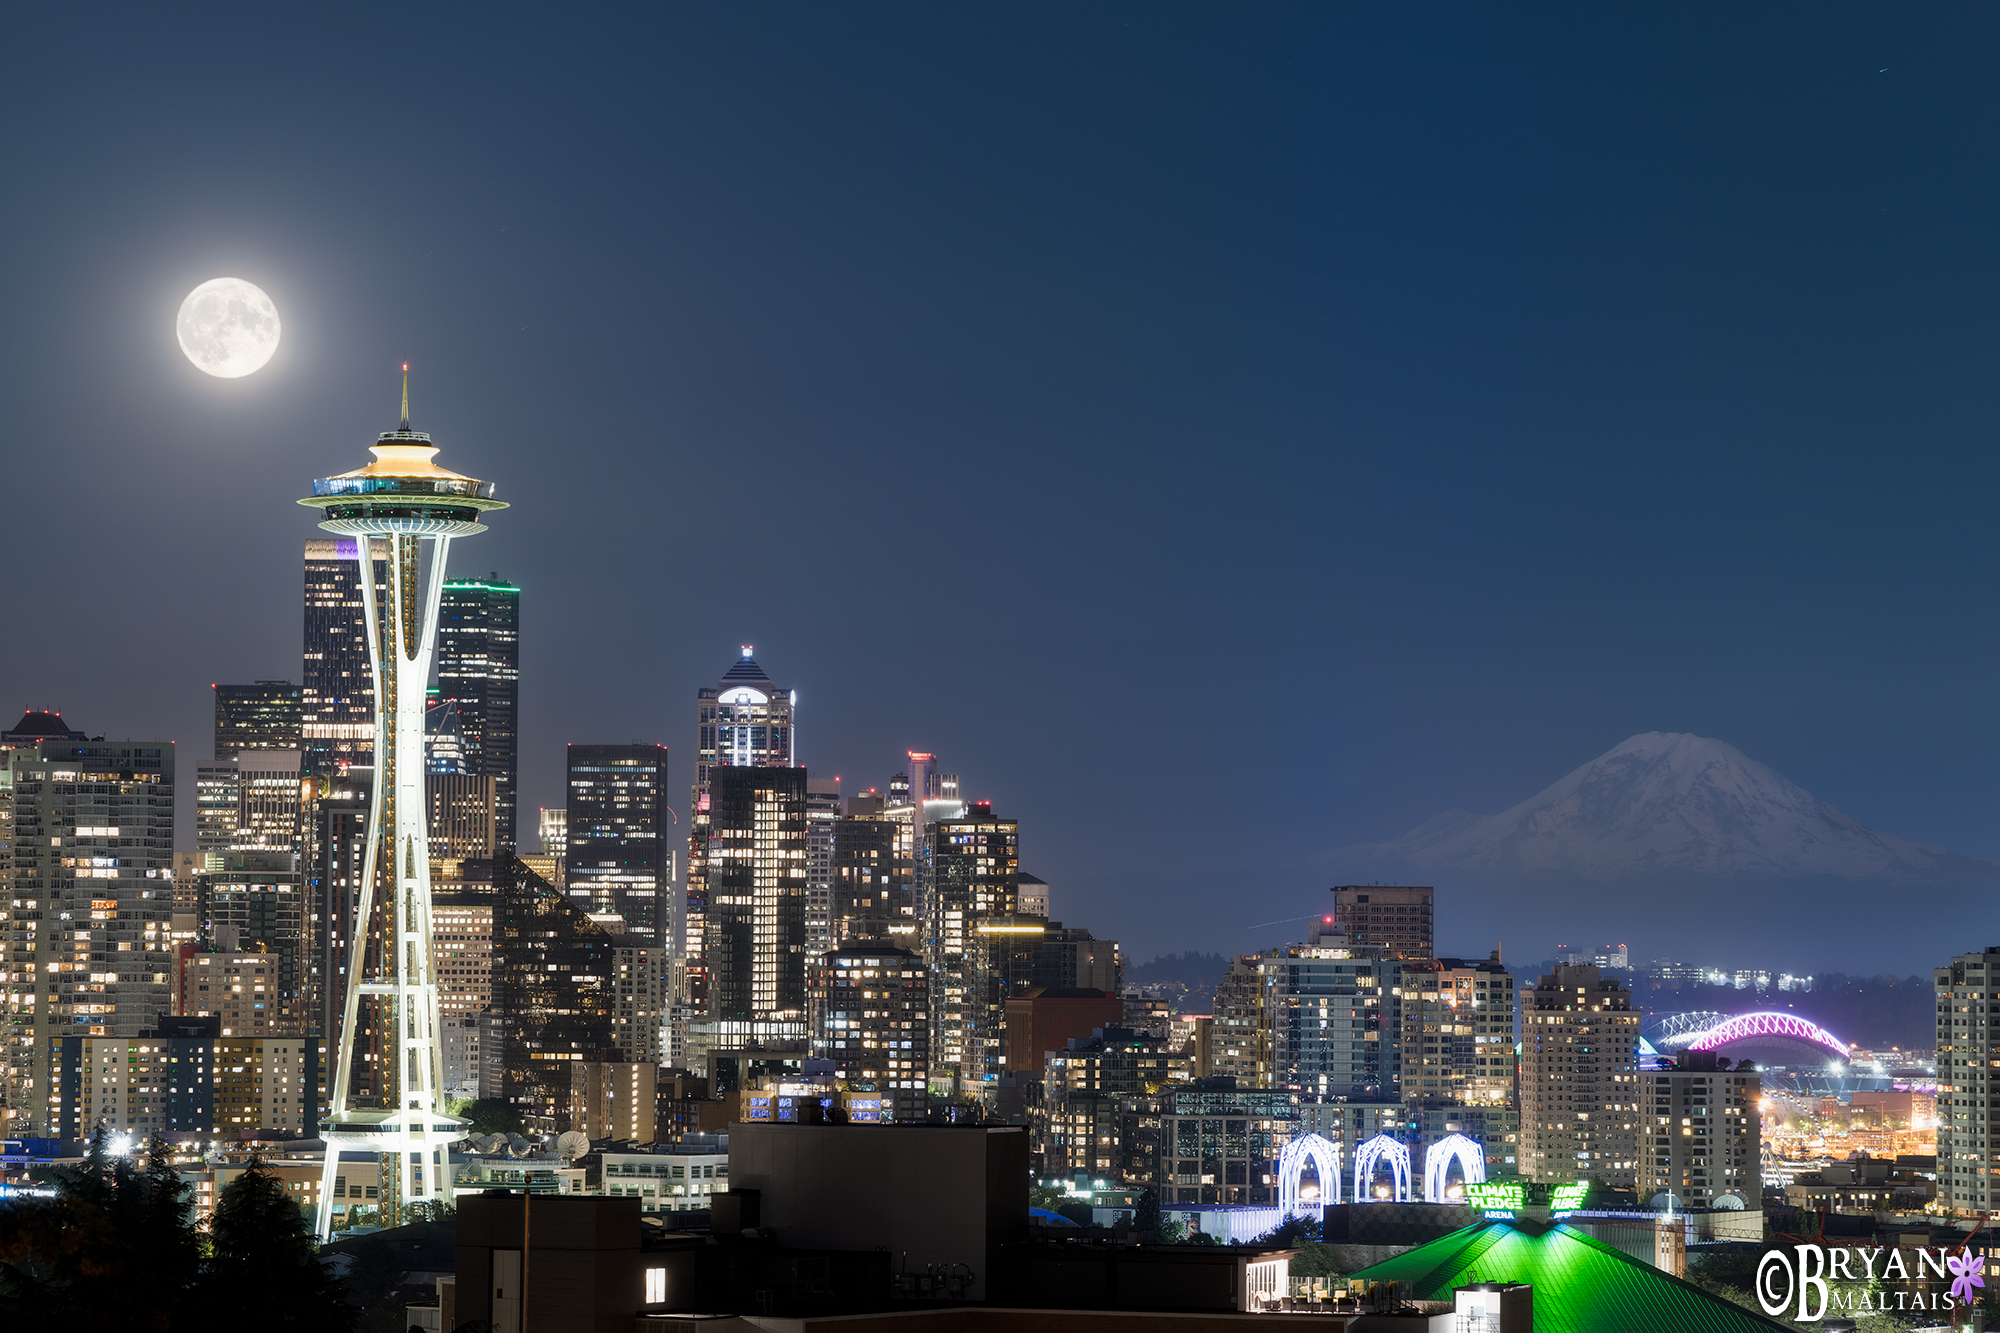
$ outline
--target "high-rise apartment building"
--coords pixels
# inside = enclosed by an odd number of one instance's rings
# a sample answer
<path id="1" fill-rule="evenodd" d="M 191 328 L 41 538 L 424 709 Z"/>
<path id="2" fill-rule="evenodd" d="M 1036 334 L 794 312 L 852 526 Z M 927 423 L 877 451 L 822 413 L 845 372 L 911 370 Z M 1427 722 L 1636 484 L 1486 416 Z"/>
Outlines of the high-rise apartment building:
<path id="1" fill-rule="evenodd" d="M 308 767 L 318 770 L 340 763 L 370 763 L 374 733 L 374 692 L 363 599 L 361 541 L 371 541 L 369 567 L 376 584 L 377 606 L 388 604 L 388 539 L 341 537 L 308 539 L 305 543 L 303 676 L 300 691 L 301 733 Z"/>
<path id="2" fill-rule="evenodd" d="M 1400 1062 L 1402 1096 L 1407 1103 L 1460 1103 L 1489 1105 L 1513 1102 L 1516 1079 L 1514 1040 L 1515 999 L 1513 978 L 1499 961 L 1405 960 L 1400 968 Z"/>
<path id="3" fill-rule="evenodd" d="M 486 579 L 447 579 L 440 600 L 437 655 L 439 696 L 455 704 L 469 775 L 492 778 L 494 786 L 494 834 L 496 845 L 514 850 L 517 846 L 519 589 L 494 575 Z"/>
<path id="4" fill-rule="evenodd" d="M 1617 980 L 1603 977 L 1595 966 L 1561 966 L 1538 979 L 1533 990 L 1520 992 L 1522 1033 L 1519 1171 L 1533 1182 L 1560 1182 L 1592 1177 L 1619 1189 L 1634 1186 L 1638 1162 L 1641 1077 L 1637 1064 L 1640 1015 L 1629 993 Z"/>
<path id="5" fill-rule="evenodd" d="M 1511 1174 L 1518 1162 L 1519 1138 L 1514 1037 L 1515 999 L 1513 979 L 1498 960 L 1408 959 L 1401 961 L 1399 1055 L 1402 1098 L 1426 1144 L 1456 1132 L 1481 1144 L 1490 1175 Z"/>
<path id="6" fill-rule="evenodd" d="M 1125 1164 L 1127 1113 L 1137 1098 L 1159 1095 L 1167 1086 L 1187 1082 L 1187 1057 L 1161 1038 L 1113 1025 L 1046 1057 L 1044 1070 L 1044 1101 L 1040 1131 L 1044 1175 L 1066 1175 L 1076 1172 L 1110 1176 Z"/>
<path id="7" fill-rule="evenodd" d="M 1984 952 L 1959 955 L 1933 971 L 1936 1009 L 1938 1203 L 1955 1215 L 1984 1214 L 2000 1206 L 2000 1011 L 2000 947 L 1989 947 Z"/>
<path id="8" fill-rule="evenodd" d="M 832 1062 L 836 1076 L 858 1090 L 878 1090 L 890 1118 L 899 1121 L 921 1121 L 927 1108 L 929 1019 L 928 973 L 919 954 L 878 941 L 853 941 L 815 958 L 811 986 L 812 1049 L 815 1056 Z"/>
<path id="9" fill-rule="evenodd" d="M 1373 886 L 1339 886 L 1334 888 L 1336 920 L 1350 945 L 1365 948 L 1380 948 L 1397 958 L 1429 958 L 1433 951 L 1433 888 L 1422 886 Z"/>
<path id="10" fill-rule="evenodd" d="M 1289 1089 L 1313 1099 L 1395 1099 L 1400 1095 L 1405 1074 L 1399 1042 L 1406 985 L 1401 963 L 1374 950 L 1306 944 L 1274 949 L 1257 959 L 1258 981 L 1262 991 L 1260 1016 L 1267 1034 L 1258 1043 L 1258 1055 L 1269 1060 L 1268 1072 L 1260 1068 L 1256 1085 Z"/>
<path id="11" fill-rule="evenodd" d="M 806 771 L 802 768 L 717 765 L 709 773 L 707 841 L 703 853 L 708 875 L 709 901 L 703 954 L 708 972 L 709 1015 L 714 1019 L 800 1021 L 806 1019 L 805 912 L 809 862 Z"/>
<path id="12" fill-rule="evenodd" d="M 173 1014 L 189 1017 L 215 1018 L 220 1024 L 216 1035 L 226 1037 L 303 1036 L 294 992 L 285 985 L 285 960 L 275 953 L 246 948 L 214 950 L 182 945 L 176 958 Z"/>
<path id="13" fill-rule="evenodd" d="M 491 1005 L 493 993 L 493 941 L 495 896 L 489 885 L 456 888 L 445 880 L 433 897 L 433 940 L 440 1009 L 446 1023 L 478 1013 Z"/>
<path id="14" fill-rule="evenodd" d="M 914 944 L 915 924 L 911 911 L 907 881 L 898 877 L 897 843 L 906 826 L 890 818 L 857 816 L 850 813 L 832 824 L 832 897 L 830 931 L 837 945 L 852 940 L 882 940 L 900 936 L 907 944 Z M 851 798 L 849 807 L 868 798 Z"/>
<path id="15" fill-rule="evenodd" d="M 805 949 L 809 957 L 816 957 L 834 942 L 834 825 L 842 817 L 843 803 L 840 790 L 840 778 L 807 778 L 806 789 L 807 845 L 807 879 L 804 909 Z"/>
<path id="16" fill-rule="evenodd" d="M 249 685 L 214 685 L 214 759 L 234 760 L 242 750 L 300 750 L 302 746 L 302 688 L 287 681 L 259 681 Z"/>
<path id="17" fill-rule="evenodd" d="M 7 751 L 13 818 L 10 896 L 4 908 L 5 1041 L 7 1133 L 45 1133 L 50 1122 L 52 1044 L 62 1037 L 133 1037 L 165 1011 L 170 993 L 175 751 L 171 743 L 78 741 L 63 738 Z"/>
<path id="18" fill-rule="evenodd" d="M 668 751 L 664 745 L 569 745 L 568 778 L 566 892 L 579 910 L 597 915 L 615 914 L 623 919 L 626 931 L 669 947 L 674 944 L 672 855 L 667 836 L 670 818 L 665 801 Z"/>
<path id="19" fill-rule="evenodd" d="M 794 766 L 793 731 L 795 691 L 777 688 L 755 660 L 750 645 L 744 645 L 740 657 L 713 687 L 701 687 L 697 694 L 697 741 L 695 775 L 691 790 L 685 899 L 685 947 L 690 998 L 697 1008 L 713 1008 L 707 993 L 709 966 L 702 953 L 708 939 L 707 920 L 710 894 L 706 856 L 709 836 L 711 775 L 720 766 L 788 768 Z"/>
<path id="20" fill-rule="evenodd" d="M 932 1075 L 962 1094 L 990 1097 L 1004 1062 L 1005 988 L 1001 963 L 1010 940 L 982 933 L 982 926 L 994 918 L 1012 918 L 1017 910 L 1018 820 L 996 818 L 989 803 L 972 804 L 963 819 L 941 819 L 926 827 L 920 865 L 924 896 L 924 952 L 932 981 Z"/>
<path id="21" fill-rule="evenodd" d="M 261 998 L 256 1016 L 271 1019 L 271 1026 L 229 1032 L 223 1035 L 265 1035 L 278 1032 L 304 1032 L 307 1022 L 303 1015 L 311 941 L 308 927 L 303 874 L 296 869 L 296 859 L 287 852 L 233 852 L 224 854 L 220 868 L 201 871 L 196 875 L 196 910 L 199 929 L 212 947 L 228 952 L 259 950 L 259 985 L 268 966 L 268 996 Z M 183 1013 L 205 1012 L 182 1008 Z"/>
<path id="22" fill-rule="evenodd" d="M 1733 1196 L 1734 1207 L 1756 1208 L 1761 1200 L 1761 1078 L 1752 1065 L 1733 1070 L 1712 1052 L 1684 1052 L 1676 1068 L 1643 1071 L 1641 1075 L 1642 1117 L 1637 1192 L 1642 1205 L 1662 1192 L 1673 1194 L 1679 1208 L 1713 1208 L 1724 1195 Z"/>

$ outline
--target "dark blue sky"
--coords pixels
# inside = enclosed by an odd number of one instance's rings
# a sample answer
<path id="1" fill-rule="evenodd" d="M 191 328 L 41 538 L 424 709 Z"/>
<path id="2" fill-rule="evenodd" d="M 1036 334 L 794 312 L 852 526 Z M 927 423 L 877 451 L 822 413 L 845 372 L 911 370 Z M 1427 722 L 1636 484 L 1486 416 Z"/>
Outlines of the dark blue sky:
<path id="1" fill-rule="evenodd" d="M 1999 15 L 1985 8 L 1382 9 L 1147 5 L 720 6 L 579 10 L 45 8 L 10 15 L 0 50 L 0 387 L 7 460 L 5 701 L 59 707 L 92 731 L 179 739 L 185 761 L 207 753 L 209 682 L 298 675 L 301 493 L 393 424 L 395 362 L 413 360 L 415 424 L 516 504 L 453 562 L 523 584 L 523 806 L 559 802 L 564 741 L 664 740 L 679 793 L 691 775 L 692 696 L 745 642 L 800 698 L 805 762 L 867 786 L 925 747 L 1023 824 L 1024 867 L 1054 882 L 1057 916 L 1125 941 L 1129 952 L 1266 945 L 1293 928 L 1246 928 L 1321 906 L 1320 852 L 1397 835 L 1442 808 L 1502 809 L 1638 730 L 1689 730 L 1726 739 L 1870 824 L 1975 855 L 1999 855 L 1993 525 Z M 207 379 L 175 347 L 171 316 L 190 287 L 224 273 L 264 286 L 286 322 L 277 359 L 245 381 Z M 1768 945 L 1772 964 L 1811 967 L 1822 922 Z M 1521 957 L 1563 937 L 1522 904 Z M 1989 941 L 1943 932 L 1938 955 Z"/>

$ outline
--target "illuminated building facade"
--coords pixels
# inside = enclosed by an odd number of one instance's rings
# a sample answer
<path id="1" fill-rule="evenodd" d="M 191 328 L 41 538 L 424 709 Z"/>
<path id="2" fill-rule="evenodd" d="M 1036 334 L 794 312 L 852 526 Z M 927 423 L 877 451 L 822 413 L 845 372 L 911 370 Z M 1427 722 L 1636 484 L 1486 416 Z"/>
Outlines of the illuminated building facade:
<path id="1" fill-rule="evenodd" d="M 595 1141 L 608 1139 L 646 1145 L 657 1140 L 656 1118 L 658 1065 L 651 1061 L 623 1062 L 586 1060 L 571 1063 L 570 1127 Z"/>
<path id="2" fill-rule="evenodd" d="M 374 688 L 359 539 L 348 537 L 307 539 L 304 548 L 304 639 L 300 707 L 302 743 L 308 767 L 319 770 L 341 763 L 370 764 L 375 732 Z M 371 541 L 374 603 L 387 604 L 390 541 L 377 537 Z"/>
<path id="3" fill-rule="evenodd" d="M 858 1091 L 878 1091 L 889 1119 L 920 1122 L 928 1109 L 929 975 L 920 955 L 879 940 L 851 942 L 815 957 L 811 989 L 812 1050 L 815 1056 L 833 1062 L 835 1075 Z"/>
<path id="4" fill-rule="evenodd" d="M 108 1132 L 143 1137 L 153 1134 L 213 1134 L 214 1061 L 218 1019 L 161 1015 L 162 1026 L 127 1037 L 59 1037 L 49 1051 L 52 1080 L 50 1136 L 71 1139 L 86 1138 L 101 1122 Z"/>
<path id="5" fill-rule="evenodd" d="M 493 940 L 495 895 L 490 891 L 446 889 L 436 895 L 433 906 L 434 930 L 433 938 L 442 1014 L 447 1023 L 489 1008 L 493 997 Z"/>
<path id="6" fill-rule="evenodd" d="M 1936 1001 L 1938 1203 L 1956 1215 L 1985 1214 L 2000 1206 L 2000 1116 L 1989 1123 L 1990 1103 L 2000 1100 L 2000 947 L 1958 956 L 1933 972 Z"/>
<path id="7" fill-rule="evenodd" d="M 497 846 L 515 849 L 518 775 L 518 703 L 519 589 L 495 576 L 484 579 L 447 579 L 440 598 L 437 658 L 438 696 L 455 705 L 469 775 L 490 778 L 494 788 L 494 839 Z"/>
<path id="8" fill-rule="evenodd" d="M 501 1096 L 534 1129 L 552 1132 L 569 1129 L 572 1061 L 627 1058 L 619 1046 L 619 978 L 636 965 L 664 972 L 666 952 L 646 939 L 612 933 L 515 856 L 503 852 L 495 861 L 492 1022 L 481 1030 L 482 1096 Z M 623 1031 L 640 1036 L 636 1024 Z"/>
<path id="9" fill-rule="evenodd" d="M 1439 960 L 1404 962 L 1401 967 L 1400 1086 L 1406 1103 L 1512 1103 L 1516 1081 L 1514 1038 L 1515 1000 L 1513 978 L 1498 961 Z"/>
<path id="10" fill-rule="evenodd" d="M 914 944 L 915 927 L 906 874 L 899 875 L 898 842 L 907 836 L 907 825 L 892 818 L 848 815 L 832 823 L 832 899 L 830 932 L 836 945 L 852 940 L 879 940 L 897 937 Z M 849 808 L 870 798 L 850 798 Z"/>
<path id="11" fill-rule="evenodd" d="M 251 949 L 207 950 L 194 946 L 181 946 L 177 958 L 174 1012 L 182 1016 L 217 1019 L 217 1037 L 302 1036 L 295 994 L 285 986 L 283 960 L 274 953 Z"/>
<path id="12" fill-rule="evenodd" d="M 497 842 L 496 787 L 493 777 L 430 772 L 425 775 L 425 787 L 428 804 L 429 854 L 432 858 L 489 859 L 495 855 Z"/>
<path id="13" fill-rule="evenodd" d="M 6 751 L 13 821 L 10 895 L 0 913 L 4 934 L 6 1134 L 43 1134 L 51 1123 L 52 1057 L 57 1040 L 73 1037 L 134 1037 L 168 1008 L 170 988 L 175 754 L 172 743 L 79 741 L 62 738 Z"/>
<path id="14" fill-rule="evenodd" d="M 1348 943 L 1355 947 L 1384 949 L 1392 958 L 1430 958 L 1433 951 L 1433 889 L 1425 886 L 1374 886 L 1342 886 L 1334 888 L 1336 919 Z"/>
<path id="15" fill-rule="evenodd" d="M 306 961 L 309 954 L 304 879 L 290 853 L 234 852 L 223 855 L 221 868 L 199 872 L 196 877 L 196 910 L 199 928 L 212 947 L 231 952 L 257 950 L 260 993 L 268 964 L 270 995 L 259 995 L 257 1015 L 275 1020 L 269 1028 L 238 1029 L 224 1035 L 255 1035 L 264 1031 L 304 1031 Z M 188 1014 L 207 1010 L 183 1009 Z"/>
<path id="16" fill-rule="evenodd" d="M 1761 1150 L 1761 1078 L 1754 1068 L 1732 1070 L 1712 1052 L 1684 1051 L 1676 1068 L 1641 1072 L 1641 1135 L 1636 1187 L 1641 1206 L 1660 1193 L 1672 1193 L 1678 1208 L 1712 1208 L 1720 1196 L 1733 1195 L 1737 1207 L 1756 1208 L 1762 1197 Z"/>
<path id="17" fill-rule="evenodd" d="M 568 802 L 565 890 L 579 910 L 598 915 L 617 914 L 628 932 L 670 947 L 676 938 L 672 909 L 672 854 L 667 835 L 670 817 L 665 803 L 668 751 L 664 745 L 573 745 L 567 746 Z"/>
<path id="18" fill-rule="evenodd" d="M 709 892 L 704 958 L 708 973 L 708 1013 L 711 1018 L 725 1020 L 805 1021 L 806 1016 L 805 911 L 809 874 L 807 775 L 803 768 L 718 765 L 709 771 L 707 840 L 704 850 Z"/>
<path id="19" fill-rule="evenodd" d="M 1004 1063 L 1005 986 L 1000 964 L 1009 942 L 1005 933 L 990 935 L 981 929 L 996 918 L 1013 918 L 1017 913 L 1018 821 L 994 817 L 990 803 L 972 804 L 963 820 L 940 820 L 926 827 L 921 863 L 924 868 L 924 953 L 930 973 L 932 997 L 932 1078 L 955 1093 L 989 1097 Z"/>
<path id="20" fill-rule="evenodd" d="M 296 857 L 302 851 L 300 825 L 302 790 L 301 753 L 297 750 L 245 750 L 236 758 L 238 807 L 231 851 L 270 853 Z"/>
<path id="21" fill-rule="evenodd" d="M 1278 1159 L 1301 1127 L 1297 1094 L 1285 1090 L 1204 1088 L 1180 1085 L 1166 1092 L 1159 1131 L 1154 1185 L 1163 1203 L 1198 1204 L 1267 1205 L 1276 1204 Z"/>
<path id="22" fill-rule="evenodd" d="M 198 865 L 206 865 L 211 857 L 217 858 L 235 848 L 241 792 L 241 781 L 236 760 L 232 758 L 199 763 L 195 767 L 196 823 L 195 836 Z"/>
<path id="23" fill-rule="evenodd" d="M 318 1038 L 323 1054 L 337 1045 L 351 959 L 352 923 L 360 905 L 361 876 L 365 863 L 372 769 L 356 766 L 308 776 L 302 782 L 302 880 L 307 907 L 305 925 L 307 933 L 302 1007 L 309 1034 Z M 320 1060 L 321 1078 L 331 1076 L 328 1060 Z"/>
<path id="24" fill-rule="evenodd" d="M 374 461 L 350 473 L 317 479 L 300 504 L 323 511 L 320 526 L 337 538 L 328 569 L 342 566 L 340 542 L 351 556 L 367 553 L 367 575 L 358 579 L 361 618 L 357 627 L 349 606 L 329 606 L 327 652 L 339 655 L 314 661 L 314 563 L 308 560 L 306 744 L 335 746 L 328 759 L 356 761 L 358 738 L 325 729 L 349 726 L 365 679 L 373 780 L 358 903 L 349 924 L 349 963 L 327 1115 L 320 1127 L 328 1146 L 319 1196 L 317 1232 L 330 1234 L 332 1187 L 342 1148 L 383 1154 L 383 1221 L 398 1225 L 405 1204 L 450 1197 L 446 1149 L 461 1133 L 462 1123 L 445 1114 L 433 946 L 424 761 L 424 713 L 437 636 L 438 611 L 451 540 L 485 531 L 482 516 L 503 507 L 490 484 L 439 468 L 429 436 L 410 429 L 406 381 L 401 425 L 369 446 Z M 349 595 L 330 574 L 329 600 Z M 344 675 L 330 680 L 326 673 L 341 662 Z M 374 1066 L 357 1082 L 356 1064 Z M 316 773 L 336 766 L 314 763 Z"/>
<path id="25" fill-rule="evenodd" d="M 1040 1137 L 1044 1175 L 1064 1175 L 1079 1172 L 1112 1178 L 1126 1163 L 1127 1112 L 1139 1098 L 1160 1096 L 1170 1085 L 1187 1082 L 1187 1056 L 1161 1038 L 1112 1025 L 1047 1056 L 1043 1070 L 1044 1097 Z"/>
<path id="26" fill-rule="evenodd" d="M 1624 986 L 1590 966 L 1559 966 L 1520 994 L 1522 1033 L 1519 1171 L 1536 1182 L 1566 1182 L 1590 1176 L 1617 1188 L 1633 1188 L 1638 1164 L 1641 1075 L 1636 1064 L 1640 1016 Z"/>
<path id="27" fill-rule="evenodd" d="M 302 688 L 287 681 L 259 681 L 249 685 L 214 685 L 214 759 L 233 760 L 244 750 L 270 750 L 293 751 L 301 750 L 302 720 Z"/>
<path id="28" fill-rule="evenodd" d="M 816 956 L 834 942 L 834 825 L 841 818 L 843 805 L 838 778 L 808 778 L 806 785 L 807 851 L 807 878 L 804 912 L 805 947 L 808 956 Z"/>
<path id="29" fill-rule="evenodd" d="M 543 855 L 560 857 L 565 854 L 567 842 L 567 807 L 544 807 L 539 809 L 539 830 L 540 850 Z"/>
<path id="30" fill-rule="evenodd" d="M 711 775 L 718 766 L 791 768 L 794 764 L 794 691 L 778 689 L 754 659 L 752 645 L 743 645 L 741 655 L 714 687 L 701 687 L 697 694 L 697 742 L 695 779 L 691 789 L 684 933 L 689 999 L 697 1010 L 713 1008 L 708 1002 L 709 961 L 702 955 L 708 938 L 707 917 L 710 895 L 706 857 L 709 836 Z"/>
<path id="31" fill-rule="evenodd" d="M 1251 1042 L 1255 1086 L 1291 1089 L 1308 1098 L 1398 1098 L 1401 1094 L 1402 971 L 1398 961 L 1381 957 L 1381 951 L 1307 944 L 1276 948 L 1254 958 L 1254 1020 L 1260 1029 Z M 1245 977 L 1227 998 L 1218 990 L 1214 1038 L 1224 1043 L 1240 1036 Z M 1233 1063 L 1237 1057 L 1231 1051 L 1223 1057 Z"/>

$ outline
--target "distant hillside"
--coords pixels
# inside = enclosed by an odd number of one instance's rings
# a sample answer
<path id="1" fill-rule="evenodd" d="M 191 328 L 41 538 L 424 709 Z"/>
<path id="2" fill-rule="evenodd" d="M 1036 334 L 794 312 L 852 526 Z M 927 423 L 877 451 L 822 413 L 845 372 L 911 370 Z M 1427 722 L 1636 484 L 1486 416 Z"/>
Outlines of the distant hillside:
<path id="1" fill-rule="evenodd" d="M 1176 982 L 1191 988 L 1213 989 L 1226 973 L 1229 961 L 1226 956 L 1214 953 L 1185 952 L 1161 955 L 1149 962 L 1132 966 L 1127 971 L 1127 981 L 1132 984 L 1147 985 Z"/>
<path id="2" fill-rule="evenodd" d="M 1174 1013 L 1204 1014 L 1211 1011 L 1214 990 L 1227 971 L 1228 959 L 1221 954 L 1188 952 L 1158 956 L 1150 962 L 1129 967 L 1125 977 L 1127 985 L 1140 987 L 1167 1001 Z"/>

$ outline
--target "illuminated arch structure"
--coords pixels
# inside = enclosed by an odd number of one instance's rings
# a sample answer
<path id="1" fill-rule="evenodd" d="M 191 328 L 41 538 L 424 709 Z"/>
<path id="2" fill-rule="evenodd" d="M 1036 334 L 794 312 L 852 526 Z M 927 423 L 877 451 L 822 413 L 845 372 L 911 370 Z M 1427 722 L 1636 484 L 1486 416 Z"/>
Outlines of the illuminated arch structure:
<path id="1" fill-rule="evenodd" d="M 1831 1055 L 1846 1061 L 1850 1053 L 1846 1044 L 1825 1029 L 1795 1015 L 1781 1012 L 1755 1012 L 1729 1018 L 1709 1028 L 1687 1043 L 1686 1049 L 1713 1053 L 1730 1046 L 1775 1043 L 1791 1047 L 1803 1047 L 1821 1055 Z"/>
<path id="2" fill-rule="evenodd" d="M 1461 1134 L 1452 1134 L 1431 1145 L 1426 1151 L 1424 1197 L 1428 1203 L 1449 1203 L 1446 1193 L 1450 1165 L 1454 1159 L 1459 1163 L 1464 1184 L 1482 1183 L 1485 1179 L 1485 1155 L 1481 1145 Z"/>
<path id="3" fill-rule="evenodd" d="M 1411 1168 L 1409 1151 L 1405 1145 L 1386 1134 L 1379 1134 L 1356 1147 L 1354 1162 L 1354 1198 L 1356 1203 L 1374 1202 L 1372 1195 L 1373 1176 L 1377 1166 L 1386 1156 L 1392 1169 L 1392 1201 L 1409 1202 L 1411 1195 Z"/>
<path id="4" fill-rule="evenodd" d="M 1301 1211 L 1321 1208 L 1328 1202 L 1338 1203 L 1342 1195 L 1340 1155 L 1337 1145 L 1314 1132 L 1293 1139 L 1284 1149 L 1279 1162 L 1279 1199 L 1281 1215 L 1288 1218 L 1298 1215 Z M 1319 1198 L 1315 1201 L 1300 1200 L 1300 1183 L 1305 1165 L 1310 1160 L 1317 1172 L 1319 1183 Z"/>

